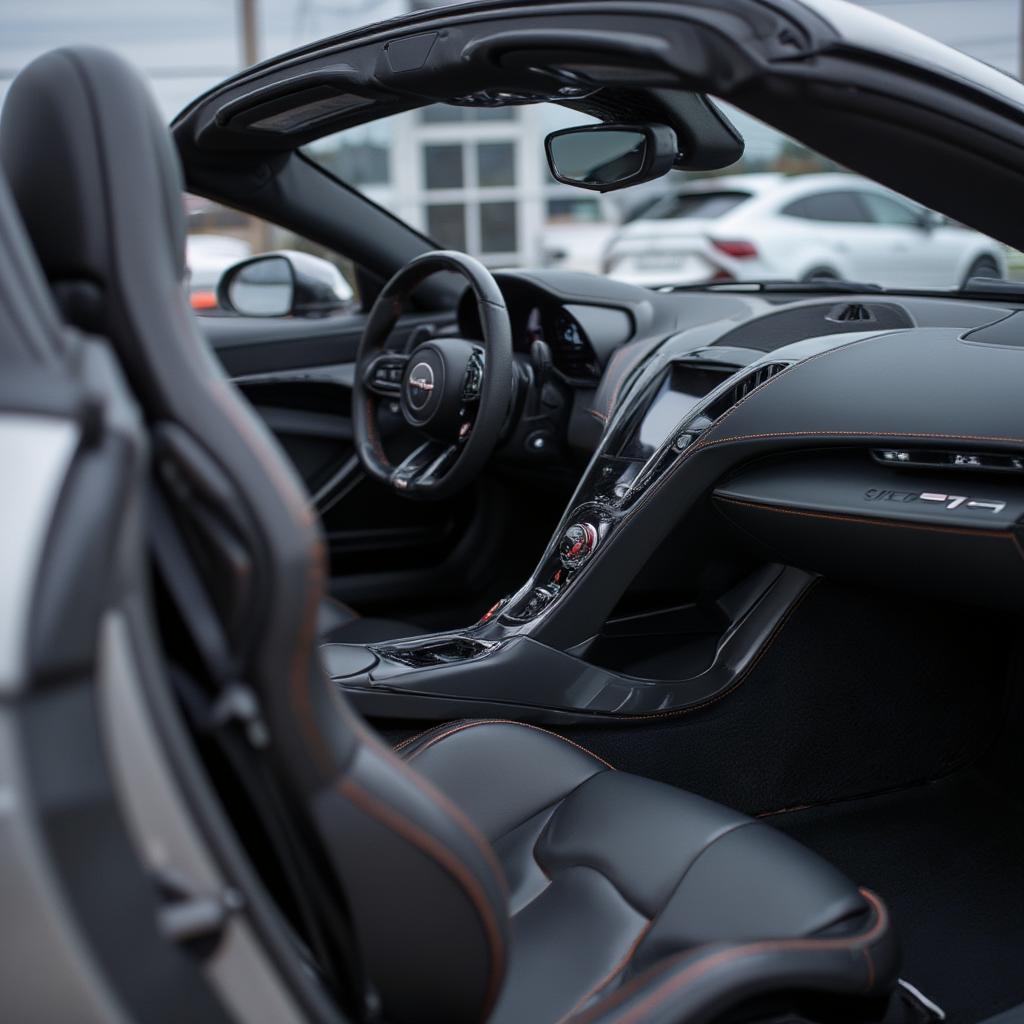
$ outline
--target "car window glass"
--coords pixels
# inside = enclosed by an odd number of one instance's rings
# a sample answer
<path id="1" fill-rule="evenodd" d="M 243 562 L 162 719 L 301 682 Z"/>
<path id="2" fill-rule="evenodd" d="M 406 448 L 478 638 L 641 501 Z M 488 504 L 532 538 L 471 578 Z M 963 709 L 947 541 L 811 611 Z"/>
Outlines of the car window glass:
<path id="1" fill-rule="evenodd" d="M 741 203 L 750 198 L 751 193 L 740 191 L 724 191 L 686 194 L 679 193 L 664 197 L 656 202 L 639 215 L 638 219 L 715 219 L 734 209 Z"/>
<path id="2" fill-rule="evenodd" d="M 866 192 L 861 194 L 861 198 L 865 205 L 873 222 L 881 224 L 900 226 L 918 226 L 921 222 L 921 213 L 909 205 L 879 193 Z"/>
<path id="3" fill-rule="evenodd" d="M 444 247 L 465 250 L 494 268 L 546 263 L 543 253 L 560 251 L 568 240 L 575 252 L 577 228 L 597 233 L 601 224 L 610 230 L 617 218 L 612 204 L 601 204 L 549 176 L 542 142 L 547 133 L 566 127 L 597 123 L 597 118 L 553 104 L 471 108 L 438 103 L 329 135 L 304 146 L 303 154 Z M 580 244 L 599 250 L 592 238 Z"/>
<path id="4" fill-rule="evenodd" d="M 782 212 L 789 216 L 810 220 L 843 223 L 865 223 L 868 219 L 867 211 L 856 193 L 835 191 L 819 193 L 801 198 L 787 205 Z"/>
<path id="5" fill-rule="evenodd" d="M 544 153 L 544 136 L 561 128 L 597 123 L 595 118 L 554 103 L 541 103 L 492 108 L 435 103 L 328 134 L 302 147 L 302 155 L 439 245 L 467 252 L 491 268 L 556 268 L 604 275 L 645 286 L 697 285 L 728 280 L 801 279 L 810 273 L 895 286 L 958 288 L 975 250 L 1000 265 L 1000 273 L 1024 274 L 1024 258 L 1012 254 L 1006 267 L 1001 246 L 964 229 L 956 249 L 925 262 L 880 259 L 893 239 L 892 224 L 911 224 L 919 206 L 870 183 L 727 102 L 715 100 L 745 141 L 742 159 L 721 171 L 676 171 L 635 187 L 604 194 L 581 191 L 552 178 Z M 814 232 L 815 249 L 775 239 L 789 238 L 800 225 L 828 229 Z M 743 216 L 756 199 L 759 217 Z"/>
<path id="6" fill-rule="evenodd" d="M 340 271 L 358 300 L 356 275 L 352 261 L 301 236 L 264 220 L 195 195 L 185 194 L 184 199 L 187 221 L 186 257 L 188 290 L 191 305 L 196 312 L 205 315 L 226 315 L 217 300 L 217 285 L 223 272 L 239 261 L 268 252 L 283 250 L 295 250 L 313 255 L 328 261 Z"/>

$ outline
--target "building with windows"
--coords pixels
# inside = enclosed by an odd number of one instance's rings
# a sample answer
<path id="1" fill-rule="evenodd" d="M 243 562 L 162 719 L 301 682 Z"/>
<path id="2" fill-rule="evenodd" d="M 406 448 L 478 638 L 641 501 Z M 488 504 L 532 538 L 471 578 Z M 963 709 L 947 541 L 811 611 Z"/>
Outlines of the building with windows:
<path id="1" fill-rule="evenodd" d="M 307 148 L 311 156 L 342 179 L 443 245 L 470 252 L 492 267 L 558 265 L 597 272 L 607 239 L 630 209 L 646 203 L 681 180 L 679 174 L 607 197 L 559 184 L 549 173 L 542 140 L 549 131 L 594 120 L 556 104 L 485 108 L 435 104 L 324 138 Z M 815 171 L 826 169 L 817 157 L 742 113 L 729 109 L 748 145 L 744 161 L 730 172 L 779 169 Z"/>
<path id="2" fill-rule="evenodd" d="M 311 155 L 351 185 L 443 245 L 472 252 L 492 266 L 533 265 L 552 260 L 544 245 L 550 224 L 579 221 L 592 223 L 607 220 L 599 199 L 557 183 L 549 174 L 542 147 L 545 132 L 590 119 L 553 105 L 488 108 L 470 108 L 436 104 L 323 139 L 309 147 Z"/>

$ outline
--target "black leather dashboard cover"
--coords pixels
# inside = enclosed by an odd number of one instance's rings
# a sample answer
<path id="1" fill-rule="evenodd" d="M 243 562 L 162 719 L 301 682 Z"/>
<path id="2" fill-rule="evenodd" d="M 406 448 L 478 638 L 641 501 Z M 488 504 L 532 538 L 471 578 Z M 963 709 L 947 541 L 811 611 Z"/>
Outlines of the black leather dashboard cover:
<path id="1" fill-rule="evenodd" d="M 940 473 L 877 464 L 867 451 L 850 450 L 843 453 L 796 453 L 743 468 L 715 490 L 715 503 L 722 515 L 766 557 L 831 577 L 907 590 L 947 594 L 967 603 L 990 607 L 1019 608 L 1024 598 L 1024 561 L 1017 524 L 1024 515 L 1024 482 L 1014 473 L 986 474 L 967 469 L 947 468 Z"/>
<path id="2" fill-rule="evenodd" d="M 1024 448 L 1021 396 L 1024 379 L 1024 352 L 1013 347 L 969 344 L 961 340 L 959 331 L 942 328 L 917 328 L 864 338 L 832 349 L 797 364 L 754 391 L 710 428 L 693 451 L 705 451 L 712 446 L 731 445 L 784 448 L 820 441 L 887 443 L 894 441 L 967 442 L 995 450 Z"/>
<path id="3" fill-rule="evenodd" d="M 964 342 L 958 328 L 916 328 L 862 336 L 795 363 L 757 388 L 724 414 L 650 486 L 633 507 L 627 527 L 620 530 L 615 542 L 597 551 L 577 579 L 571 608 L 556 606 L 535 635 L 544 642 L 564 648 L 585 639 L 594 623 L 604 621 L 623 583 L 657 548 L 671 530 L 730 473 L 755 457 L 800 449 L 885 446 L 914 443 L 915 447 L 972 448 L 988 451 L 1024 453 L 1024 419 L 1020 394 L 1024 380 L 1024 350 L 1006 346 L 987 346 Z M 772 358 L 786 358 L 787 349 L 780 349 Z"/>

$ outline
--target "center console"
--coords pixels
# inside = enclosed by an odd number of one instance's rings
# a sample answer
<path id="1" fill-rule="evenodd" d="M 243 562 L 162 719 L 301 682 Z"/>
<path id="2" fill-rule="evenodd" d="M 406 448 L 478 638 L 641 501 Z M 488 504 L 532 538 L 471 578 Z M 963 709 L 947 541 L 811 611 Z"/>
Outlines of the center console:
<path id="1" fill-rule="evenodd" d="M 638 500 L 681 455 L 725 411 L 785 364 L 769 363 L 748 371 L 732 363 L 724 362 L 718 350 L 660 363 L 635 383 L 618 416 L 612 422 L 573 499 L 552 544 L 528 585 L 497 609 L 502 623 L 521 626 L 537 620 L 567 589 L 601 546 L 608 544 L 626 521 Z"/>
<path id="2" fill-rule="evenodd" d="M 366 715 L 440 720 L 459 715 L 503 714 L 549 721 L 592 719 L 596 715 L 641 716 L 704 701 L 733 683 L 811 581 L 806 574 L 779 566 L 764 566 L 720 596 L 712 613 L 701 618 L 685 607 L 659 613 L 679 638 L 678 657 L 644 677 L 596 663 L 587 653 L 604 628 L 608 610 L 628 587 L 643 559 L 612 581 L 597 583 L 601 600 L 594 604 L 591 586 L 579 586 L 596 562 L 630 533 L 643 536 L 652 532 L 638 512 L 648 491 L 722 414 L 787 364 L 769 361 L 762 352 L 718 347 L 674 354 L 668 344 L 624 388 L 615 413 L 545 553 L 528 581 L 515 593 L 497 602 L 476 624 L 458 632 L 382 643 L 352 650 L 346 644 L 323 647 L 325 667 Z M 565 643 L 565 632 L 550 627 L 556 614 L 571 621 L 582 641 Z M 643 622 L 625 630 L 666 629 Z"/>

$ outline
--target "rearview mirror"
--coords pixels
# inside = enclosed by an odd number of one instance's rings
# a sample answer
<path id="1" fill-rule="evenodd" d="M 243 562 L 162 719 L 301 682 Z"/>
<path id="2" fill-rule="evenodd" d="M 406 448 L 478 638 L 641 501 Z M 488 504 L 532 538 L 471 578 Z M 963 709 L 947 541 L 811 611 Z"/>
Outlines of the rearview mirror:
<path id="1" fill-rule="evenodd" d="M 223 273 L 217 287 L 218 305 L 223 309 L 245 316 L 273 317 L 278 316 L 322 316 L 349 305 L 354 297 L 351 287 L 334 264 L 317 256 L 299 251 L 283 250 L 278 252 L 268 253 L 234 264 Z"/>
<path id="2" fill-rule="evenodd" d="M 564 129 L 549 134 L 544 143 L 551 174 L 560 182 L 582 188 L 603 192 L 624 188 L 662 176 L 672 167 L 678 156 L 678 141 L 673 129 L 665 125 L 602 124 Z"/>

